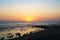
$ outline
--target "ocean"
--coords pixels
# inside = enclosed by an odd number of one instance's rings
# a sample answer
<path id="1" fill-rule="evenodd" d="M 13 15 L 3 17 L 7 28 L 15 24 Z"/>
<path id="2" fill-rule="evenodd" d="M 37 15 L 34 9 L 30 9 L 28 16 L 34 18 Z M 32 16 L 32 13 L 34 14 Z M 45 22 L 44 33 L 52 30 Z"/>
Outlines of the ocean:
<path id="1" fill-rule="evenodd" d="M 32 22 L 28 22 L 20 21 L 22 22 L 18 21 L 1 21 L 0 24 L 0 38 L 5 37 L 6 37 L 8 33 L 13 33 L 11 34 L 15 35 L 15 33 L 20 33 L 22 37 L 24 34 L 28 34 L 32 32 L 32 33 L 37 32 L 42 30 L 46 30 L 44 28 L 40 28 L 32 27 L 32 25 L 52 25 L 52 24 L 56 25 L 60 24 L 59 22 L 34 22 L 36 21 Z"/>

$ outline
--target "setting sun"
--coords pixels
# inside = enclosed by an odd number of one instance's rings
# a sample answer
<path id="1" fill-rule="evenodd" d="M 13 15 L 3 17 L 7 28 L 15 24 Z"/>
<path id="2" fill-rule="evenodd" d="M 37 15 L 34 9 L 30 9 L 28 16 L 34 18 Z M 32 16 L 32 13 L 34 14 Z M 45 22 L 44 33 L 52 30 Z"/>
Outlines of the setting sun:
<path id="1" fill-rule="evenodd" d="M 27 22 L 32 21 L 32 17 L 26 17 L 26 21 L 29 21 Z"/>

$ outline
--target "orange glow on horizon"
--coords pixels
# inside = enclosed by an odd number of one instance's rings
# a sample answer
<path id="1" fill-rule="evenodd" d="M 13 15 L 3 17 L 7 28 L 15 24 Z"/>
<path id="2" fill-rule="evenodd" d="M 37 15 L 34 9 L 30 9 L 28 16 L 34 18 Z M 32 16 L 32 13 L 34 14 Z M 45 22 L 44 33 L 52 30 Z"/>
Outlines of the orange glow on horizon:
<path id="1" fill-rule="evenodd" d="M 33 21 L 32 18 L 32 17 L 27 16 L 25 19 L 25 21 L 29 21 L 27 22 Z"/>

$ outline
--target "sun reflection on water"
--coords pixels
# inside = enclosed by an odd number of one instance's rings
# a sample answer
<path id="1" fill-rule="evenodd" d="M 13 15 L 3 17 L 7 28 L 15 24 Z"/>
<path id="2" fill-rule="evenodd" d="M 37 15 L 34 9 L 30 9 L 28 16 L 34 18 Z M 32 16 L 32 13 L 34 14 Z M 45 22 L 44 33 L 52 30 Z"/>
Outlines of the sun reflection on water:
<path id="1" fill-rule="evenodd" d="M 42 30 L 46 30 L 43 28 L 39 28 L 28 26 L 26 27 L 17 27 L 13 29 L 0 32 L 0 35 L 5 36 L 9 33 L 13 33 L 11 34 L 15 35 L 15 33 L 20 33 L 22 37 L 24 34 L 28 34 L 32 32 L 32 33 L 37 32 Z"/>

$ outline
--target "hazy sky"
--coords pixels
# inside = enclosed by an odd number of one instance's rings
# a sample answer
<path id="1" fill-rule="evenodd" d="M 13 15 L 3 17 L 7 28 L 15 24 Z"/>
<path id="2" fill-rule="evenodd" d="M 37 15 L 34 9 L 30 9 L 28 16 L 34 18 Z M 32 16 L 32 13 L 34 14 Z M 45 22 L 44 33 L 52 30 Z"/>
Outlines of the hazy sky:
<path id="1" fill-rule="evenodd" d="M 13 21 L 17 20 L 15 21 L 48 21 L 55 20 L 53 21 L 57 20 L 60 20 L 59 17 L 60 19 L 60 0 L 0 0 L 0 20 L 4 20 Z"/>

